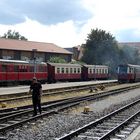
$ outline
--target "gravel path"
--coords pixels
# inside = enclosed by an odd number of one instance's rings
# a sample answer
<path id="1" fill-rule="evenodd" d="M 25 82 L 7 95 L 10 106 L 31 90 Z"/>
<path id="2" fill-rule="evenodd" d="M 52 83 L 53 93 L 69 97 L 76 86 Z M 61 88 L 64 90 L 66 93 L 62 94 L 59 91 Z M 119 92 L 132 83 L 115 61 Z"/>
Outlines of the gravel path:
<path id="1" fill-rule="evenodd" d="M 130 99 L 135 98 L 139 98 L 140 96 L 140 89 L 135 89 L 135 90 L 123 93 L 123 94 L 111 96 L 100 100 L 95 101 L 94 100 L 92 104 L 88 104 L 93 112 L 90 112 L 90 114 L 82 114 L 80 109 L 78 112 L 71 110 L 70 110 L 66 112 L 62 112 L 58 114 L 53 115 L 43 119 L 44 120 L 38 120 L 37 122 L 28 124 L 23 126 L 22 128 L 14 130 L 7 134 L 6 133 L 6 138 L 7 136 L 8 140 L 52 140 L 57 137 L 59 137 L 79 127 L 79 126 L 83 126 L 85 124 L 91 121 L 93 121 L 97 118 L 102 117 L 100 116 L 105 115 L 113 110 L 118 108 L 127 103 Z M 76 108 L 73 110 L 77 110 Z M 77 113 L 72 113 L 75 112 Z"/>

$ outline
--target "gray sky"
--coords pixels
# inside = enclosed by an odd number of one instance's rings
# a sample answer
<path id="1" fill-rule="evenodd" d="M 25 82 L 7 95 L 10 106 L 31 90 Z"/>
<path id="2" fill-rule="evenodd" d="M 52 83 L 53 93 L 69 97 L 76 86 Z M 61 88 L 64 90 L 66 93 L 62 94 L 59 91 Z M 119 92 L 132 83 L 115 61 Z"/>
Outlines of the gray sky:
<path id="1" fill-rule="evenodd" d="M 22 35 L 24 35 L 27 39 L 32 41 L 49 42 L 54 43 L 62 47 L 72 47 L 76 45 L 80 45 L 86 41 L 87 35 L 93 29 L 98 28 L 106 31 L 111 33 L 115 37 L 117 41 L 121 42 L 136 41 L 140 42 L 140 4 L 139 0 L 0 0 L 0 35 L 2 35 L 10 29 L 17 31 Z"/>

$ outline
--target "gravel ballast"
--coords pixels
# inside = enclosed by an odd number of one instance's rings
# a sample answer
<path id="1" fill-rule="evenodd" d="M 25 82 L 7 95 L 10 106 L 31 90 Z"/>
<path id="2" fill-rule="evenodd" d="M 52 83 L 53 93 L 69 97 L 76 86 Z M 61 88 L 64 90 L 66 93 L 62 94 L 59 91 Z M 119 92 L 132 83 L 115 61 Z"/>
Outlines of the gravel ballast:
<path id="1" fill-rule="evenodd" d="M 102 116 L 107 114 L 113 110 L 114 110 L 131 101 L 130 100 L 130 99 L 135 98 L 139 98 L 140 94 L 140 89 L 134 89 L 136 90 L 126 92 L 122 94 L 111 96 L 101 99 L 102 100 L 93 101 L 93 103 L 90 102 L 90 105 L 87 105 L 90 107 L 91 111 L 89 114 L 84 114 L 79 111 L 77 113 L 73 113 L 73 111 L 72 110 L 63 112 L 61 112 L 52 116 L 47 117 L 41 120 L 39 120 L 35 122 L 24 125 L 24 126 L 14 130 L 4 135 L 6 136 L 8 140 L 52 140 L 65 134 L 66 133 L 68 133 L 73 130 L 81 126 L 81 127 L 89 122 L 93 121 Z"/>

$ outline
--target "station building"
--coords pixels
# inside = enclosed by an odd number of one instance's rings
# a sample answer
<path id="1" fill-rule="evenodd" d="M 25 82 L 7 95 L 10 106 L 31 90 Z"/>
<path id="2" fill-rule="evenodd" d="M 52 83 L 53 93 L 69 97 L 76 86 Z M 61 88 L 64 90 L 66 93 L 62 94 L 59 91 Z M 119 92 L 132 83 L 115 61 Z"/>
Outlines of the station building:
<path id="1" fill-rule="evenodd" d="M 72 58 L 72 53 L 67 50 L 56 45 L 52 43 L 45 43 L 41 42 L 27 41 L 11 39 L 8 39 L 0 38 L 0 59 L 8 59 L 13 60 L 11 59 L 18 60 L 31 61 L 35 59 L 39 62 L 46 62 L 52 57 L 60 57 L 66 60 L 66 62 L 70 62 Z"/>

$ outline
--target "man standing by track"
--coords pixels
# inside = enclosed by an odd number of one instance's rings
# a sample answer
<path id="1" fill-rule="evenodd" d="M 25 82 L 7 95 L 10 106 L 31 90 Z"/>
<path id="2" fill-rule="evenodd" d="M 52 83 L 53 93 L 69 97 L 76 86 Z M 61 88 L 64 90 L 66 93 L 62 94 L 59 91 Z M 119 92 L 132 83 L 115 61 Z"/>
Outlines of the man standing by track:
<path id="1" fill-rule="evenodd" d="M 31 85 L 30 86 L 29 94 L 30 93 L 32 92 L 32 99 L 34 111 L 33 116 L 37 115 L 37 106 L 40 114 L 41 114 L 41 98 L 42 90 L 42 86 L 40 82 L 38 82 L 36 77 L 33 77 L 33 80 Z"/>

